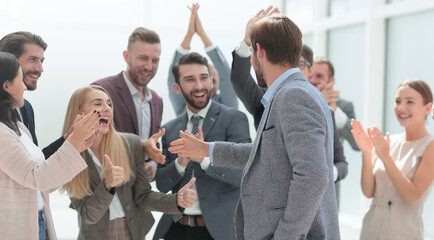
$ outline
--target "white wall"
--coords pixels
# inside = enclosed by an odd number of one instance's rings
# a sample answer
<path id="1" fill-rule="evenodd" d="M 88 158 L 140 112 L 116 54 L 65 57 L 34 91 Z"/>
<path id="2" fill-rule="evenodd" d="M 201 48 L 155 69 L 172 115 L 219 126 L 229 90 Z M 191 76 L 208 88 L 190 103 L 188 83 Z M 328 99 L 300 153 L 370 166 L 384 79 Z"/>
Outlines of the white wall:
<path id="1" fill-rule="evenodd" d="M 33 105 L 35 112 L 37 137 L 42 148 L 60 136 L 67 104 L 73 91 L 98 79 L 118 73 L 126 68 L 122 53 L 127 44 L 128 36 L 137 26 L 143 26 L 154 30 L 159 33 L 162 43 L 162 52 L 159 70 L 149 86 L 162 96 L 164 102 L 163 123 L 173 119 L 175 115 L 168 97 L 166 83 L 169 63 L 175 50 L 180 44 L 186 31 L 190 12 L 186 6 L 191 5 L 192 1 L 180 0 L 132 0 L 128 1 L 100 0 L 87 1 L 83 0 L 67 1 L 41 0 L 37 1 L 27 0 L 0 0 L 0 37 L 14 31 L 25 30 L 38 34 L 49 44 L 45 53 L 44 72 L 39 80 L 37 90 L 32 92 L 28 91 L 24 95 Z M 213 42 L 219 45 L 229 62 L 232 61 L 231 52 L 244 36 L 244 29 L 247 22 L 259 9 L 267 7 L 271 1 L 249 0 L 236 1 L 222 0 L 209 0 L 202 3 L 199 12 L 205 30 Z M 194 37 L 192 44 L 192 49 L 204 54 L 203 45 L 199 37 Z M 253 134 L 255 129 L 251 128 Z"/>

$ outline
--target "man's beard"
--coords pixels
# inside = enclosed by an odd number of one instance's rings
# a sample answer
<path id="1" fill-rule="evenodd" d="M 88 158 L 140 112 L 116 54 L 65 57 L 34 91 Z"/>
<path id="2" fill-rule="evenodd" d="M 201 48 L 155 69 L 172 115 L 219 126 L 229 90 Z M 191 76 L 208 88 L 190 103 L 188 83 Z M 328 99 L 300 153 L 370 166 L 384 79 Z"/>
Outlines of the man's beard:
<path id="1" fill-rule="evenodd" d="M 194 100 L 192 95 L 196 92 L 199 92 L 204 90 L 195 91 L 190 93 L 190 95 L 184 92 L 184 91 L 181 87 L 181 91 L 184 98 L 187 103 L 194 108 L 199 110 L 202 109 L 208 105 L 210 98 L 210 93 L 207 89 L 206 92 L 206 100 L 204 105 L 203 106 L 196 104 Z"/>
<path id="2" fill-rule="evenodd" d="M 131 78 L 131 81 L 137 85 L 142 87 L 146 87 L 147 85 L 153 77 L 152 75 L 151 78 L 144 84 L 138 80 L 139 76 L 138 77 L 139 73 L 134 72 L 132 68 L 128 68 L 128 74 Z"/>
<path id="3" fill-rule="evenodd" d="M 256 56 L 253 56 L 253 60 L 254 64 L 252 64 L 255 71 L 256 76 L 258 85 L 259 86 L 263 88 L 267 88 L 267 84 L 266 83 L 263 75 L 263 71 L 262 67 L 259 62 Z"/>
<path id="4" fill-rule="evenodd" d="M 27 71 L 29 72 L 24 73 L 24 78 L 23 76 L 24 81 L 24 85 L 25 84 L 28 91 L 32 91 L 36 89 L 37 87 L 37 81 L 38 81 L 40 76 L 41 76 L 41 72 L 37 71 Z M 38 80 L 35 81 L 32 80 L 28 82 L 28 81 L 25 80 L 27 75 L 36 75 L 38 76 Z"/>

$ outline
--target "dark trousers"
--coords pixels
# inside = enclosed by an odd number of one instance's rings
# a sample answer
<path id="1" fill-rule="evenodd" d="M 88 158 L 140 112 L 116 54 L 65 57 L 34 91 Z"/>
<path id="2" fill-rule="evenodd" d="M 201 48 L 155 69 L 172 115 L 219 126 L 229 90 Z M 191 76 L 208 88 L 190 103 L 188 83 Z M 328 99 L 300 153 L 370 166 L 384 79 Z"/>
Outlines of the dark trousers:
<path id="1" fill-rule="evenodd" d="M 202 240 L 213 240 L 206 227 L 192 227 L 178 223 L 173 223 L 172 225 L 166 234 L 164 238 L 166 240 L 197 240 L 195 239 Z"/>

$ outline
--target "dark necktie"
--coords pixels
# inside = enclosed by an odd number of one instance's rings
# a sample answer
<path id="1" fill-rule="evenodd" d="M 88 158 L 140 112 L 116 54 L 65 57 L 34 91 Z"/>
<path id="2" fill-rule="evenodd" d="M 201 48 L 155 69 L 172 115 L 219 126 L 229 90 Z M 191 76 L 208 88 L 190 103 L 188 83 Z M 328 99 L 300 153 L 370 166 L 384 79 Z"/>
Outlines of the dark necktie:
<path id="1" fill-rule="evenodd" d="M 199 165 L 199 164 L 193 161 L 189 161 L 187 165 L 186 164 L 185 172 L 180 182 L 180 186 L 179 189 L 180 189 L 190 181 L 192 177 L 193 170 L 195 165 Z M 202 118 L 202 117 L 197 115 L 193 115 L 191 118 L 191 123 L 192 121 L 193 127 L 191 133 L 194 135 L 198 133 L 199 123 Z M 176 214 L 172 216 L 175 222 L 179 221 L 182 217 L 184 215 L 180 214 Z"/>

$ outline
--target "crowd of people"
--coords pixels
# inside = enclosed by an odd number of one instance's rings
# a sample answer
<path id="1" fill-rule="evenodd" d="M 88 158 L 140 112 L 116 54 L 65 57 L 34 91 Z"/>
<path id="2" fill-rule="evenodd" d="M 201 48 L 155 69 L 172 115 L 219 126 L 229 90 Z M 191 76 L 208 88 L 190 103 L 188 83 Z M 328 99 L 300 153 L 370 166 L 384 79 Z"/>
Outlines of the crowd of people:
<path id="1" fill-rule="evenodd" d="M 246 25 L 244 38 L 232 53 L 233 58 L 231 68 L 220 49 L 207 35 L 199 17 L 199 4 L 191 4 L 187 32 L 170 65 L 167 83 L 170 100 L 177 117 L 162 126 L 163 98 L 147 86 L 157 73 L 161 51 L 160 37 L 155 31 L 142 27 L 136 28 L 129 37 L 127 47 L 123 54 L 127 67 L 118 74 L 97 80 L 75 91 L 69 100 L 62 135 L 42 150 L 38 146 L 32 104 L 22 97 L 25 90 L 34 91 L 42 73 L 47 45 L 41 37 L 33 33 L 23 31 L 7 34 L 0 41 L 0 239 L 57 239 L 49 204 L 49 193 L 60 189 L 71 198 L 70 208 L 77 211 L 79 223 L 79 239 L 144 239 L 155 222 L 151 211 L 164 212 L 152 239 L 340 239 L 338 211 L 339 207 L 339 183 L 349 173 L 341 142 L 346 141 L 362 155 L 361 191 L 373 201 L 362 222 L 361 239 L 424 239 L 422 218 L 423 206 L 430 193 L 434 175 L 434 137 L 425 129 L 428 115 L 434 119 L 433 96 L 429 85 L 421 80 L 407 80 L 397 86 L 394 109 L 397 120 L 404 129 L 402 134 L 385 134 L 377 127 L 365 128 L 356 117 L 352 102 L 342 98 L 335 87 L 334 66 L 325 57 L 315 57 L 311 48 L 303 43 L 301 30 L 294 22 L 271 6 L 258 12 Z M 211 61 L 190 49 L 191 39 L 198 34 Z M 254 119 L 256 137 L 251 140 L 247 115 L 237 109 L 239 99 Z M 156 183 L 159 192 L 151 189 L 151 181 Z M 250 74 L 252 66 L 257 80 Z"/>

